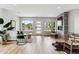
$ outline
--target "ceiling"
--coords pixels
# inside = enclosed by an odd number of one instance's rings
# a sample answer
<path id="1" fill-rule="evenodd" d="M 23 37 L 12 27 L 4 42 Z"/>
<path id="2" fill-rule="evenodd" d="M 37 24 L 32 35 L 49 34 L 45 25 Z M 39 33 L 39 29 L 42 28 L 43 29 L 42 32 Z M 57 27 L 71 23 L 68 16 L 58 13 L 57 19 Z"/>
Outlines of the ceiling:
<path id="1" fill-rule="evenodd" d="M 69 11 L 75 9 L 79 9 L 79 4 L 8 4 L 6 5 L 5 3 L 4 5 L 0 5 L 0 9 L 1 8 L 9 9 L 15 12 L 16 14 L 17 15 L 21 17 L 55 17 L 64 12 Z"/>

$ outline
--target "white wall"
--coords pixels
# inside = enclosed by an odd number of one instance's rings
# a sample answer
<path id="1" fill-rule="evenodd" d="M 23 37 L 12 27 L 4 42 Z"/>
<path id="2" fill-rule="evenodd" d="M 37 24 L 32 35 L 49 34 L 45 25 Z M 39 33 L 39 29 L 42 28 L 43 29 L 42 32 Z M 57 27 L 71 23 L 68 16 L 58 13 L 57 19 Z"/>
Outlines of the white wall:
<path id="1" fill-rule="evenodd" d="M 73 10 L 69 12 L 69 32 L 76 33 L 78 33 L 79 35 L 79 10 Z"/>
<path id="2" fill-rule="evenodd" d="M 69 14 L 68 19 L 68 23 L 69 27 L 68 25 L 68 31 L 73 33 L 74 31 L 74 26 L 75 24 L 74 23 L 75 19 L 74 21 L 75 17 L 74 13 L 76 13 L 74 11 L 70 11 Z"/>
<path id="3" fill-rule="evenodd" d="M 5 9 L 0 9 L 1 10 L 0 15 L 1 13 L 1 18 L 5 19 L 4 20 L 4 24 L 3 25 L 7 23 L 11 20 L 15 20 L 16 22 L 16 28 L 12 30 L 9 30 L 8 32 L 10 35 L 10 39 L 8 40 L 16 40 L 16 31 L 20 30 L 19 29 L 19 19 L 12 11 Z"/>
<path id="4" fill-rule="evenodd" d="M 77 11 L 75 11 L 75 24 L 74 29 L 75 27 L 75 33 L 78 33 L 79 35 L 79 10 Z"/>

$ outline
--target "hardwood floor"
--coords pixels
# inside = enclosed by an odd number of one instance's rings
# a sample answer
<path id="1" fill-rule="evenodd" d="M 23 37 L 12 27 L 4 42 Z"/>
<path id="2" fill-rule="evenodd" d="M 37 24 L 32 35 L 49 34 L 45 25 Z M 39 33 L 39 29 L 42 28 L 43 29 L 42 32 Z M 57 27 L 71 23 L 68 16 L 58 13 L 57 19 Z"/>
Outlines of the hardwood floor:
<path id="1" fill-rule="evenodd" d="M 16 42 L 12 42 L 6 45 L 0 45 L 0 54 L 64 54 L 64 52 L 62 51 L 55 51 L 55 47 L 53 46 L 52 45 L 53 42 L 55 42 L 53 38 L 44 36 L 33 36 L 31 40 L 30 38 L 28 41 L 29 42 L 24 45 L 17 45 Z"/>

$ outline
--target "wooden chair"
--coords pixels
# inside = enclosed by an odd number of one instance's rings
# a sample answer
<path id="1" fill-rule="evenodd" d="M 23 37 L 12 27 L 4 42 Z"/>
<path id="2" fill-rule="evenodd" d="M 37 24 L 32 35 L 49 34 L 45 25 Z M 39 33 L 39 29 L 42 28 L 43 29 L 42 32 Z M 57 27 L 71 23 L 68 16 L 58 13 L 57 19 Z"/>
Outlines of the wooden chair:
<path id="1" fill-rule="evenodd" d="M 79 51 L 79 41 L 76 39 L 79 39 L 79 38 L 76 38 L 76 34 L 74 33 L 68 33 L 69 37 L 68 38 L 70 39 L 66 40 L 65 39 L 64 46 L 63 51 L 64 49 L 64 51 L 68 49 L 70 54 L 72 54 L 72 53 L 77 51 L 78 49 Z M 79 52 L 78 51 L 78 53 L 79 53 Z"/>

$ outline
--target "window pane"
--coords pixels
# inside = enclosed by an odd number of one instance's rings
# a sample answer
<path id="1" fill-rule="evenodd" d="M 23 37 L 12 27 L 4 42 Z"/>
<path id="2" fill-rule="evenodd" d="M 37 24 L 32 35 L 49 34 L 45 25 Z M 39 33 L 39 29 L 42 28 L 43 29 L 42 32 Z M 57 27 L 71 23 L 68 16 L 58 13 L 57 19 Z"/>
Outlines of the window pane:
<path id="1" fill-rule="evenodd" d="M 55 30 L 55 22 L 53 21 L 49 21 L 45 23 L 46 29 L 44 30 L 48 30 L 51 31 Z"/>
<path id="2" fill-rule="evenodd" d="M 33 26 L 33 21 L 31 20 L 23 20 L 22 23 L 22 30 L 26 31 L 27 30 L 32 30 L 33 28 L 32 24 Z"/>

